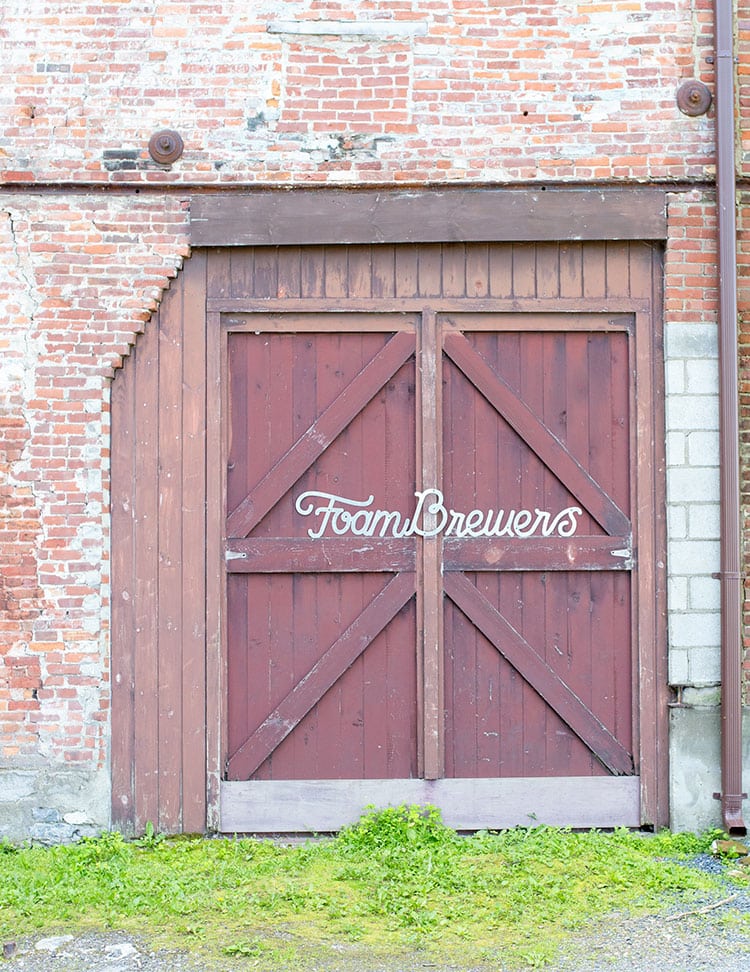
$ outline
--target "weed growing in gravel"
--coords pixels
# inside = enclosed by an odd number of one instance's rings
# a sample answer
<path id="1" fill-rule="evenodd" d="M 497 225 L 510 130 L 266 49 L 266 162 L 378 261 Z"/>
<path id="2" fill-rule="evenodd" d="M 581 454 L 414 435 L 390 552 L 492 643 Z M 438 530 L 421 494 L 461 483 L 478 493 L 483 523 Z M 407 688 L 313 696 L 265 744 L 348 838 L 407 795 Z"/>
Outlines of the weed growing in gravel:
<path id="1" fill-rule="evenodd" d="M 627 831 L 578 833 L 543 827 L 461 837 L 443 824 L 435 808 L 403 807 L 371 812 L 335 838 L 291 848 L 260 840 L 167 839 L 150 829 L 143 840 L 128 842 L 115 832 L 65 848 L 0 848 L 0 938 L 99 927 L 141 933 L 155 944 L 197 949 L 216 959 L 225 956 L 245 967 L 290 970 L 325 964 L 333 954 L 362 968 L 409 952 L 459 967 L 488 963 L 494 968 L 542 967 L 553 958 L 562 940 L 589 920 L 616 910 L 638 913 L 659 910 L 670 896 L 688 905 L 692 895 L 717 889 L 719 878 L 684 866 L 684 859 L 707 850 L 714 833 L 702 836 L 662 834 L 648 838 Z"/>

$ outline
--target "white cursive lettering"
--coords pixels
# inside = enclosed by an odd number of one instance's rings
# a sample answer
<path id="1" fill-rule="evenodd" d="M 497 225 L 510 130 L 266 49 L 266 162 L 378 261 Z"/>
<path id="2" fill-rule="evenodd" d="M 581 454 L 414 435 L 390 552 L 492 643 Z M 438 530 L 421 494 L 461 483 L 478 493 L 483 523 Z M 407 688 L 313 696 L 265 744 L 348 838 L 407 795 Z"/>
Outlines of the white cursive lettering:
<path id="1" fill-rule="evenodd" d="M 349 534 L 362 537 L 385 537 L 402 538 L 416 535 L 428 538 L 441 534 L 458 538 L 504 537 L 527 538 L 535 535 L 569 537 L 575 534 L 582 509 L 576 506 L 567 507 L 555 514 L 541 510 L 490 510 L 486 512 L 476 509 L 465 513 L 445 507 L 443 492 L 436 487 L 414 492 L 416 503 L 413 515 L 409 518 L 396 511 L 372 508 L 374 501 L 373 495 L 362 501 L 320 491 L 307 491 L 296 497 L 295 508 L 300 515 L 320 517 L 319 523 L 306 531 L 311 539 L 320 539 L 329 528 L 337 536 Z"/>

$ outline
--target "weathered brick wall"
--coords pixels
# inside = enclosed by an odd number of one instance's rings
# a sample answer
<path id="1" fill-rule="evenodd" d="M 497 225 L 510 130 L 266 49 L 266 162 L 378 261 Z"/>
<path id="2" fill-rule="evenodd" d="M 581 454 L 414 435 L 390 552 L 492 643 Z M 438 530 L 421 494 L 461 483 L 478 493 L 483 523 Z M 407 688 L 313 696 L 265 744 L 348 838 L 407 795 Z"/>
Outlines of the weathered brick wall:
<path id="1" fill-rule="evenodd" d="M 200 182 L 205 184 L 319 182 L 415 182 L 455 180 L 502 180 L 704 178 L 712 165 L 711 122 L 705 116 L 689 120 L 675 109 L 675 92 L 682 79 L 698 77 L 711 81 L 713 68 L 704 60 L 711 41 L 711 0 L 659 0 L 499 3 L 434 0 L 424 4 L 359 0 L 346 4 L 298 0 L 257 2 L 89 2 L 76 5 L 9 0 L 1 27 L 7 38 L 3 68 L 13 82 L 0 88 L 0 113 L 8 119 L 0 138 L 6 182 Z M 168 172 L 151 162 L 145 149 L 152 132 L 166 126 L 181 131 L 185 157 Z"/>
<path id="2" fill-rule="evenodd" d="M 190 190 L 299 185 L 543 184 L 663 182 L 671 186 L 664 314 L 667 350 L 671 678 L 675 684 L 706 690 L 718 682 L 717 504 L 718 500 L 715 247 L 713 114 L 690 119 L 676 109 L 675 93 L 682 80 L 697 78 L 713 85 L 712 0 L 581 0 L 510 3 L 433 0 L 419 5 L 401 0 L 219 2 L 112 0 L 72 3 L 6 0 L 0 22 L 3 58 L 0 64 L 0 572 L 0 782 L 0 837 L 31 818 L 39 833 L 70 834 L 85 818 L 100 824 L 106 817 L 108 670 L 108 381 L 187 252 Z M 750 197 L 743 197 L 741 268 L 743 451 L 750 462 Z M 740 171 L 750 177 L 750 0 L 739 0 L 739 102 L 745 123 L 738 153 Z M 148 157 L 148 138 L 165 126 L 180 131 L 186 150 L 173 166 L 160 166 Z M 743 492 L 750 528 L 750 479 Z"/>
<path id="3" fill-rule="evenodd" d="M 108 380 L 142 327 L 186 251 L 186 214 L 180 200 L 111 195 L 100 197 L 57 195 L 7 197 L 0 213 L 0 289 L 6 296 L 0 336 L 3 354 L 0 382 L 0 767 L 12 771 L 0 788 L 0 836 L 22 807 L 39 815 L 32 830 L 67 835 L 79 825 L 57 821 L 54 795 L 67 788 L 67 810 L 90 818 L 92 801 L 106 820 L 106 798 L 101 780 L 107 763 L 108 689 Z"/>

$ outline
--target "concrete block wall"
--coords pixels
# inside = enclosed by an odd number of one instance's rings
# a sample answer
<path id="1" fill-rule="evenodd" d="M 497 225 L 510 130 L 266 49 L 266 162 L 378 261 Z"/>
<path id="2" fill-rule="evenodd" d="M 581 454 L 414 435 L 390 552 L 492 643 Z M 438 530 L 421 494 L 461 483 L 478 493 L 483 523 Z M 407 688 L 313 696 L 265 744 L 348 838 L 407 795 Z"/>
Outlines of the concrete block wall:
<path id="1" fill-rule="evenodd" d="M 674 94 L 682 81 L 696 78 L 712 86 L 712 0 L 574 0 L 564 3 L 468 3 L 463 0 L 354 0 L 348 4 L 311 0 L 200 0 L 90 0 L 77 4 L 6 0 L 0 22 L 0 445 L 0 836 L 61 835 L 108 824 L 108 431 L 108 381 L 188 253 L 189 196 L 205 189 L 337 185 L 348 186 L 661 184 L 671 188 L 665 269 L 670 679 L 695 710 L 715 712 L 718 662 L 717 514 L 718 483 L 713 113 L 691 119 L 677 111 Z M 750 177 L 750 0 L 738 0 L 740 176 Z M 744 354 L 750 346 L 750 195 L 744 192 L 742 213 L 740 298 Z M 163 127 L 179 130 L 185 154 L 169 167 L 149 157 L 148 138 Z M 750 511 L 750 365 L 743 355 L 741 365 L 745 509 Z M 711 819 L 706 801 L 676 819 Z M 685 730 L 680 747 L 690 747 L 686 708 L 675 716 Z M 675 787 L 677 805 L 695 807 L 683 788 Z M 700 756 L 708 780 L 714 757 Z"/>
<path id="2" fill-rule="evenodd" d="M 718 350 L 716 272 L 712 246 L 716 230 L 712 198 L 696 191 L 671 198 L 669 206 L 669 236 L 665 265 L 666 292 L 665 353 L 668 547 L 669 664 L 670 683 L 680 689 L 712 688 L 720 684 L 720 590 L 715 575 L 720 567 Z M 700 238 L 708 245 L 695 247 Z"/>

